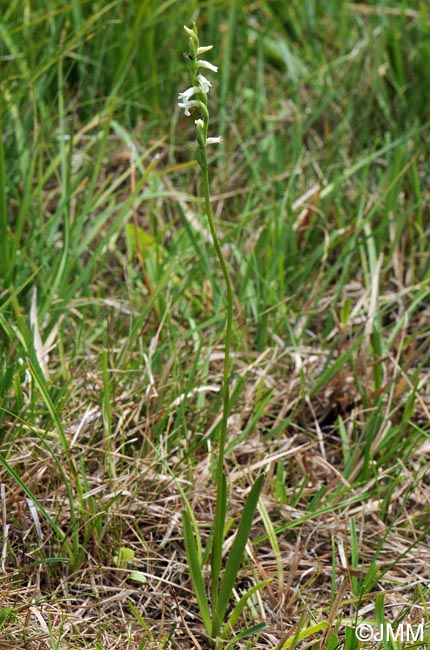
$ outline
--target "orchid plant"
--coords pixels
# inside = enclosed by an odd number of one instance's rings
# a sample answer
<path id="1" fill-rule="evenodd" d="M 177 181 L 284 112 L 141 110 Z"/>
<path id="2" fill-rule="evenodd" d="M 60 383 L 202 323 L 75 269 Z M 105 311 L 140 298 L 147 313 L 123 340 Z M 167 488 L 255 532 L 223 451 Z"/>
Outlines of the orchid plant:
<path id="1" fill-rule="evenodd" d="M 205 70 L 217 73 L 218 67 L 200 57 L 210 51 L 213 46 L 200 46 L 197 29 L 195 23 L 192 28 L 184 27 L 189 37 L 189 51 L 187 55 L 191 65 L 192 86 L 178 95 L 178 105 L 186 115 L 197 114 L 195 121 L 198 150 L 197 158 L 202 172 L 206 214 L 216 254 L 223 273 L 226 292 L 225 340 L 223 378 L 223 407 L 218 439 L 218 454 L 216 470 L 216 501 L 215 516 L 208 547 L 203 555 L 200 535 L 190 508 L 183 511 L 184 539 L 192 583 L 206 631 L 214 643 L 222 642 L 231 632 L 251 594 L 264 586 L 266 582 L 254 586 L 239 600 L 226 621 L 224 621 L 250 532 L 263 481 L 262 475 L 258 478 L 249 492 L 229 555 L 222 572 L 222 552 L 226 525 L 227 487 L 224 464 L 228 417 L 230 409 L 230 394 L 229 389 L 231 340 L 233 317 L 233 293 L 231 280 L 215 226 L 211 207 L 209 173 L 206 149 L 207 145 L 221 143 L 222 137 L 208 137 L 209 114 L 207 97 L 212 84 L 200 71 Z M 211 585 L 209 602 L 204 582 L 203 557 L 211 557 Z M 248 634 L 253 634 L 263 628 L 265 624 L 259 624 L 239 633 L 241 638 Z"/>

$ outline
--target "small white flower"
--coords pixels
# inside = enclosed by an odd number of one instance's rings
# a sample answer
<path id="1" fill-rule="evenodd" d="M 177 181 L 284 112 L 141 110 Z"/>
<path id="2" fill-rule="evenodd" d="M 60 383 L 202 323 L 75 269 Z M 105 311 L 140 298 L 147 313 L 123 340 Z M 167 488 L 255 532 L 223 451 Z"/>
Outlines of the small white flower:
<path id="1" fill-rule="evenodd" d="M 189 109 L 199 104 L 199 102 L 195 100 L 186 100 L 183 102 L 179 102 L 178 105 L 179 108 L 183 108 L 185 116 L 190 116 L 190 114 Z"/>
<path id="2" fill-rule="evenodd" d="M 195 120 L 195 123 L 198 128 L 202 128 L 204 127 L 204 123 L 202 119 L 199 119 Z"/>
<path id="3" fill-rule="evenodd" d="M 213 48 L 213 45 L 208 45 L 210 46 L 202 46 L 198 47 L 197 52 L 197 54 L 198 56 L 203 54 L 209 51 Z"/>
<path id="4" fill-rule="evenodd" d="M 214 72 L 216 72 L 218 71 L 218 67 L 204 60 L 198 60 L 197 62 L 197 66 L 203 68 L 208 69 Z"/>
<path id="5" fill-rule="evenodd" d="M 196 86 L 188 88 L 186 91 L 178 94 L 178 106 L 184 109 L 185 116 L 190 116 L 189 108 L 197 105 L 198 101 L 191 99 L 196 93 L 201 92 L 201 87 Z"/>
<path id="6" fill-rule="evenodd" d="M 197 79 L 200 85 L 201 90 L 204 94 L 208 93 L 210 88 L 212 85 L 210 81 L 205 77 L 201 74 L 197 75 Z"/>
<path id="7" fill-rule="evenodd" d="M 191 87 L 187 89 L 187 90 L 183 92 L 178 94 L 178 99 L 182 101 L 188 102 L 190 98 L 191 97 L 198 92 L 200 92 L 200 88 L 196 86 L 197 87 Z"/>
<path id="8" fill-rule="evenodd" d="M 206 144 L 221 144 L 223 141 L 222 135 L 217 137 L 208 137 L 206 140 Z"/>

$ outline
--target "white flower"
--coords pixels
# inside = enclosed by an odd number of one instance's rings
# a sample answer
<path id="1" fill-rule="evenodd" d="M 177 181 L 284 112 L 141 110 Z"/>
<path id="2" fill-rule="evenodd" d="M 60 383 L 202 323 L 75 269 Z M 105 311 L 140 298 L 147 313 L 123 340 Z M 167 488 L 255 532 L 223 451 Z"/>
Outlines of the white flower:
<path id="1" fill-rule="evenodd" d="M 199 102 L 190 98 L 198 92 L 201 92 L 201 88 L 197 86 L 188 88 L 186 91 L 178 94 L 178 106 L 184 109 L 185 116 L 190 116 L 189 108 L 197 105 Z"/>
<path id="2" fill-rule="evenodd" d="M 208 137 L 206 140 L 206 144 L 221 144 L 223 141 L 222 135 L 217 137 Z"/>
<path id="3" fill-rule="evenodd" d="M 186 102 L 188 102 L 190 98 L 191 97 L 198 92 L 200 92 L 200 88 L 196 86 L 195 87 L 191 87 L 187 89 L 187 90 L 183 92 L 178 94 L 178 99 L 182 101 L 183 100 Z"/>
<path id="4" fill-rule="evenodd" d="M 189 109 L 199 104 L 199 102 L 195 100 L 186 100 L 183 102 L 179 102 L 178 105 L 179 108 L 183 108 L 185 116 L 190 116 L 190 114 Z"/>
<path id="5" fill-rule="evenodd" d="M 203 68 L 208 69 L 214 72 L 216 72 L 218 71 L 218 67 L 204 60 L 198 60 L 197 62 L 197 66 Z"/>
<path id="6" fill-rule="evenodd" d="M 205 53 L 209 51 L 213 48 L 213 45 L 208 45 L 210 46 L 202 46 L 198 47 L 197 52 L 197 54 L 198 56 Z"/>
<path id="7" fill-rule="evenodd" d="M 202 119 L 199 119 L 195 120 L 195 123 L 198 128 L 202 128 L 204 127 L 204 123 Z"/>
<path id="8" fill-rule="evenodd" d="M 205 77 L 201 74 L 197 75 L 197 79 L 200 85 L 201 90 L 204 94 L 208 93 L 210 88 L 212 85 L 210 81 Z"/>

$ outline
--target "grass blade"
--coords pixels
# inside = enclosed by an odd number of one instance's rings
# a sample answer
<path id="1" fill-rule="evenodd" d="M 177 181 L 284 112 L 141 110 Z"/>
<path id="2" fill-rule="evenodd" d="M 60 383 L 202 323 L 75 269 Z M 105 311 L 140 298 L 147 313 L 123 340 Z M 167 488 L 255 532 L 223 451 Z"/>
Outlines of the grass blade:
<path id="1" fill-rule="evenodd" d="M 184 510 L 182 516 L 184 535 L 184 540 L 188 563 L 194 591 L 205 628 L 209 635 L 211 629 L 211 617 L 201 568 L 196 543 L 194 537 L 190 518 L 188 512 Z"/>
<path id="2" fill-rule="evenodd" d="M 227 491 L 225 474 L 223 472 L 220 485 L 221 489 L 217 493 L 217 500 L 213 534 L 211 560 L 211 599 L 213 610 L 216 611 L 218 598 L 219 579 L 221 571 L 222 559 L 222 550 L 224 535 L 225 524 Z"/>
<path id="3" fill-rule="evenodd" d="M 217 609 L 214 613 L 213 627 L 212 631 L 213 637 L 218 636 L 220 626 L 225 614 L 242 560 L 244 551 L 248 540 L 252 525 L 254 515 L 258 502 L 264 479 L 264 475 L 260 475 L 254 484 L 246 500 L 239 525 L 227 562 L 220 589 Z"/>
<path id="4" fill-rule="evenodd" d="M 65 533 L 59 528 L 42 504 L 22 480 L 17 473 L 0 453 L 0 463 L 6 470 L 10 476 L 20 487 L 37 509 L 51 526 L 57 537 L 63 543 L 70 558 L 74 556 L 71 548 L 67 541 Z"/>
<path id="5" fill-rule="evenodd" d="M 265 580 L 254 585 L 243 594 L 235 606 L 226 623 L 223 627 L 221 634 L 221 638 L 226 639 L 233 629 L 237 622 L 241 614 L 249 599 L 252 595 L 258 591 L 263 589 L 272 582 L 271 578 Z"/>
<path id="6" fill-rule="evenodd" d="M 6 180 L 5 163 L 3 141 L 2 137 L 0 137 L 0 275 L 3 276 L 3 280 L 7 285 L 7 279 L 10 271 L 9 264 L 9 251 L 10 245 L 8 237 L 8 224 L 6 192 Z"/>
<path id="7" fill-rule="evenodd" d="M 257 624 L 245 629 L 238 634 L 230 641 L 226 647 L 226 650 L 234 650 L 236 643 L 241 640 L 247 637 L 255 635 L 262 631 L 266 628 L 266 622 L 261 622 Z"/>

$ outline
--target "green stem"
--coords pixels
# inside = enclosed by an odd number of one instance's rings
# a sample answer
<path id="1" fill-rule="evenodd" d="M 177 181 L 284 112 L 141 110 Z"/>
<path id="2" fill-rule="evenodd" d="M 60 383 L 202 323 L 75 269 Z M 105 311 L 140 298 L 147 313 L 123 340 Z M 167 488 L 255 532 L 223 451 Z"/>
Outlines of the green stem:
<path id="1" fill-rule="evenodd" d="M 216 476 L 217 493 L 213 535 L 211 562 L 212 574 L 212 588 L 211 592 L 212 601 L 213 631 L 216 635 L 221 623 L 217 614 L 218 586 L 222 560 L 222 550 L 226 505 L 226 483 L 224 473 L 224 460 L 230 401 L 229 383 L 230 369 L 230 355 L 233 313 L 233 294 L 231 281 L 227 266 L 215 227 L 210 201 L 209 173 L 205 146 L 201 142 L 200 147 L 200 164 L 202 169 L 206 212 L 215 250 L 223 273 L 227 296 L 227 309 L 225 331 L 225 344 L 223 382 L 223 407 L 219 439 L 219 446 Z"/>
<path id="2" fill-rule="evenodd" d="M 218 468 L 217 477 L 223 468 L 224 455 L 227 427 L 227 422 L 229 414 L 229 389 L 230 359 L 231 339 L 233 315 L 233 294 L 231 280 L 216 230 L 210 204 L 209 178 L 208 169 L 206 158 L 206 154 L 204 151 L 204 160 L 202 166 L 204 185 L 205 203 L 205 207 L 215 250 L 223 273 L 227 295 L 227 309 L 225 333 L 225 347 L 224 362 L 223 385 L 223 410 L 221 424 L 219 446 Z"/>

